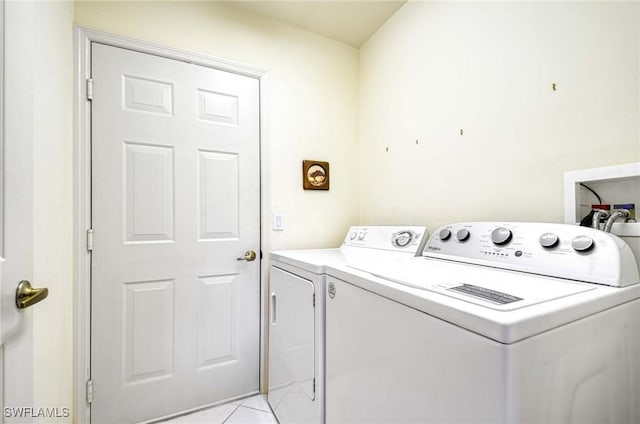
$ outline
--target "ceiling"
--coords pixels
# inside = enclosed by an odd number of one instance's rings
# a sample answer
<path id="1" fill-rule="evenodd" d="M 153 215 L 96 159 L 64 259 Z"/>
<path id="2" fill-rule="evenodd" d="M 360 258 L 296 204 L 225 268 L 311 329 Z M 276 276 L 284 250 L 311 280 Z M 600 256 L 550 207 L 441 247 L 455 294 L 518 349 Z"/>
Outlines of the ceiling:
<path id="1" fill-rule="evenodd" d="M 263 15 L 342 42 L 355 47 L 359 47 L 389 19 L 407 0 L 264 0 L 255 1 L 237 0 L 227 0 L 226 3 L 243 10 Z"/>

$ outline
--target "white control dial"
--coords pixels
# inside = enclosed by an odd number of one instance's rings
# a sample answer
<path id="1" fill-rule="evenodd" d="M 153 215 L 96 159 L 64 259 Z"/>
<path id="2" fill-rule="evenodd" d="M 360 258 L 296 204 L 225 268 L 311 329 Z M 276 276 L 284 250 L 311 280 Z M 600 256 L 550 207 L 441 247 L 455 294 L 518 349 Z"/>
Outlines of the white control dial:
<path id="1" fill-rule="evenodd" d="M 494 244 L 498 245 L 502 245 L 506 244 L 511 240 L 512 236 L 512 231 L 504 227 L 498 227 L 492 231 L 491 235 L 491 239 Z"/>
<path id="2" fill-rule="evenodd" d="M 355 240 L 357 236 L 357 231 L 356 233 L 355 231 L 351 233 L 349 237 L 351 241 L 352 240 Z"/>
<path id="3" fill-rule="evenodd" d="M 366 233 L 362 232 L 360 232 L 357 239 L 360 241 L 363 241 L 365 239 Z"/>
<path id="4" fill-rule="evenodd" d="M 552 248 L 558 245 L 559 241 L 559 237 L 556 234 L 552 233 L 545 233 L 540 236 L 539 241 L 540 245 L 545 248 Z"/>
<path id="5" fill-rule="evenodd" d="M 592 249 L 595 245 L 594 240 L 590 237 L 582 235 L 576 236 L 578 237 L 573 238 L 571 244 L 573 249 L 579 252 L 586 252 Z"/>
<path id="6" fill-rule="evenodd" d="M 470 236 L 470 232 L 466 229 L 461 229 L 456 232 L 456 238 L 457 240 L 462 242 L 467 240 Z"/>
<path id="7" fill-rule="evenodd" d="M 440 240 L 444 241 L 448 240 L 451 236 L 451 231 L 448 229 L 443 229 L 438 232 Z"/>
<path id="8" fill-rule="evenodd" d="M 397 247 L 403 248 L 409 246 L 416 234 L 411 231 L 402 231 L 392 236 L 392 244 Z"/>

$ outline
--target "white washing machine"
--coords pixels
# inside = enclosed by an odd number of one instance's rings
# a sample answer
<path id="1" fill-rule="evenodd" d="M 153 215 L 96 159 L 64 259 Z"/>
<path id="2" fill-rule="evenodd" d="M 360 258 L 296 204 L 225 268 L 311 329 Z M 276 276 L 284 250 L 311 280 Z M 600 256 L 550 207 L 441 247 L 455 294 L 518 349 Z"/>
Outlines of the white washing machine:
<path id="1" fill-rule="evenodd" d="M 324 423 L 324 316 L 325 269 L 327 265 L 342 265 L 348 260 L 358 261 L 365 258 L 413 257 L 421 252 L 428 238 L 427 229 L 423 227 L 411 226 L 400 227 L 381 226 L 377 227 L 352 227 L 347 234 L 341 248 L 312 250 L 278 251 L 271 253 L 270 281 L 269 371 L 269 384 L 268 401 L 280 424 L 295 423 Z"/>
<path id="2" fill-rule="evenodd" d="M 361 258 L 347 266 L 327 267 L 326 334 L 326 423 L 349 423 L 640 423 L 640 288 L 637 264 L 628 246 L 619 237 L 593 229 L 561 224 L 514 223 L 469 223 L 447 226 L 434 234 L 425 247 L 425 257 L 368 261 Z"/>

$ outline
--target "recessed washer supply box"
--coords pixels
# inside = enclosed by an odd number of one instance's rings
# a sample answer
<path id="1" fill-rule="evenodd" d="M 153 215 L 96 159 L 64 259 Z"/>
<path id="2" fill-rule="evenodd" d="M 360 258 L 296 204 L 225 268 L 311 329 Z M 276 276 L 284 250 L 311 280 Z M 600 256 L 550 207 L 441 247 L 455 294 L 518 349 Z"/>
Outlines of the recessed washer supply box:
<path id="1" fill-rule="evenodd" d="M 640 206 L 640 162 L 626 164 L 566 172 L 564 176 L 564 222 L 571 224 L 578 224 L 589 212 L 592 204 L 597 203 L 597 199 L 591 192 L 580 185 L 581 182 L 599 194 L 603 202 L 612 205 L 634 203 L 636 207 L 636 220 L 639 217 L 637 210 Z M 640 222 L 618 222 L 613 225 L 611 232 L 619 236 L 626 241 L 634 252 L 638 264 L 640 264 Z"/>
<path id="2" fill-rule="evenodd" d="M 598 203 L 594 195 L 579 184 L 582 183 L 588 186 L 600 195 L 603 202 L 611 205 L 635 203 L 636 208 L 640 207 L 640 162 L 622 165 L 565 172 L 564 179 L 565 223 L 577 224 L 589 213 L 592 204 Z M 618 222 L 614 224 L 612 232 L 619 236 L 625 236 L 640 237 L 640 223 L 628 223 Z"/>

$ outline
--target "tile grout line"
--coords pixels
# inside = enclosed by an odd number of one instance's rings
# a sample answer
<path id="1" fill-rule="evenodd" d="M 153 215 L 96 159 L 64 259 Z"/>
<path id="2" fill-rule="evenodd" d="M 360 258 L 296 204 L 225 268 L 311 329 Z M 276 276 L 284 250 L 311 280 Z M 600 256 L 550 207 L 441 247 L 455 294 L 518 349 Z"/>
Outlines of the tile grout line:
<path id="1" fill-rule="evenodd" d="M 270 409 L 269 411 L 261 409 L 254 407 L 242 405 L 240 405 L 241 407 L 254 410 L 266 413 L 273 415 L 272 411 Z"/>
<path id="2" fill-rule="evenodd" d="M 234 410 L 219 424 L 225 424 L 229 419 L 241 406 L 242 405 L 236 405 L 236 408 L 232 409 Z"/>
<path id="3" fill-rule="evenodd" d="M 235 406 L 222 421 L 215 420 L 215 422 L 211 421 L 210 424 L 226 424 L 233 415 L 241 408 L 248 409 L 255 412 L 259 412 L 263 413 L 268 414 L 270 419 L 269 421 L 277 423 L 275 416 L 269 405 L 267 403 L 268 410 L 259 409 L 258 407 L 246 406 L 242 403 L 251 398 L 252 397 L 248 397 L 240 400 L 242 402 L 238 404 L 231 402 L 224 404 L 217 405 L 209 408 L 204 408 L 198 411 L 191 413 L 189 413 L 175 417 L 174 418 L 180 419 L 188 417 L 192 415 L 196 415 L 199 413 L 213 409 L 215 409 L 225 405 L 231 405 Z M 160 424 L 169 423 L 169 421 L 157 422 Z"/>

